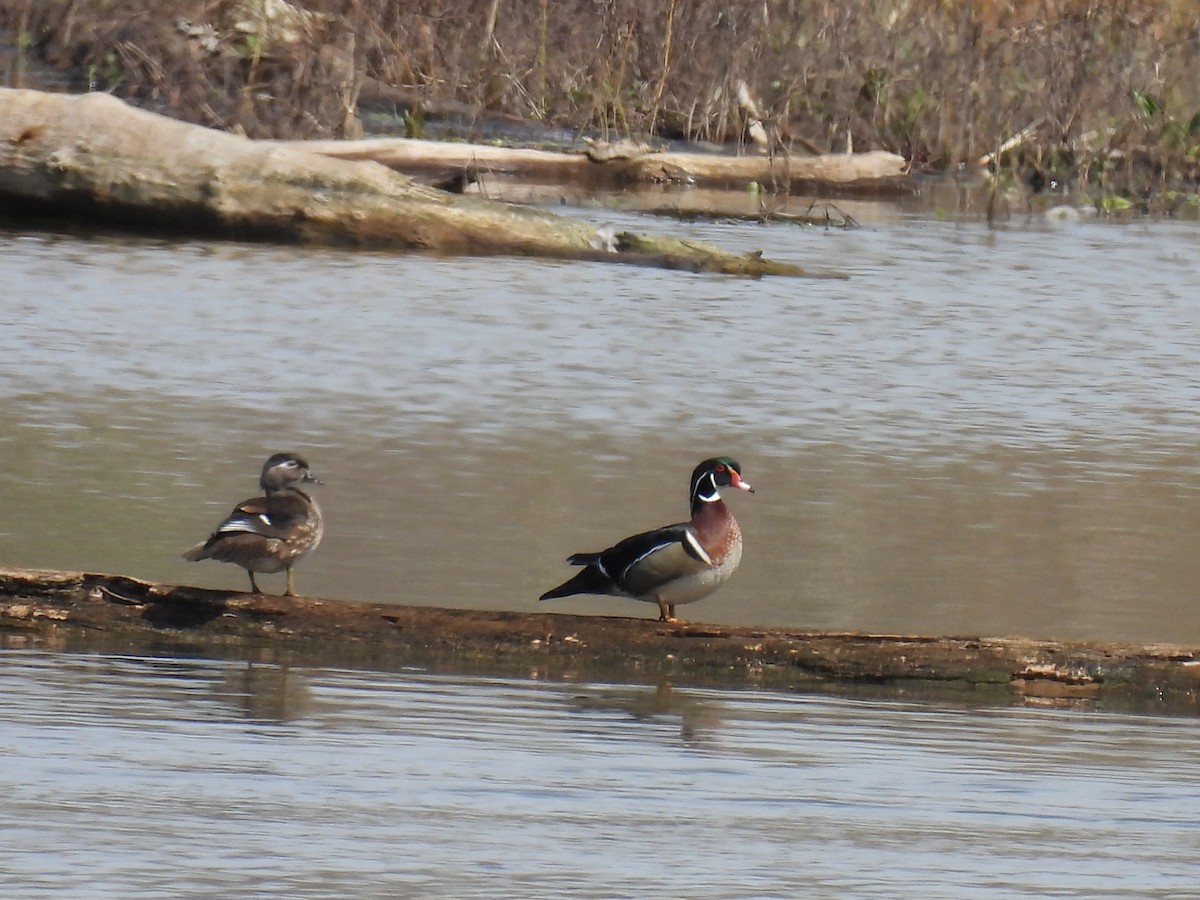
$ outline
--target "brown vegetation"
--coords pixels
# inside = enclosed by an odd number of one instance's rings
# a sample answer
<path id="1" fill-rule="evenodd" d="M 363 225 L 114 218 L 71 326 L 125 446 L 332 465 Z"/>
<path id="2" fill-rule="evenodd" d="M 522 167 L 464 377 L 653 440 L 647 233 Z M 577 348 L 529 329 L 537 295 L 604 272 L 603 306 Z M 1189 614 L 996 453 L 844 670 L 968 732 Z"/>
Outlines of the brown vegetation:
<path id="1" fill-rule="evenodd" d="M 344 136 L 357 133 L 356 111 L 383 106 L 402 114 L 410 134 L 420 134 L 424 108 L 486 111 L 609 136 L 631 133 L 737 142 L 749 134 L 794 151 L 882 149 L 902 154 L 920 167 L 942 169 L 984 158 L 1015 136 L 1023 136 L 1004 158 L 1026 182 L 1080 176 L 1096 182 L 1116 173 L 1134 177 L 1133 188 L 1196 178 L 1200 141 L 1200 86 L 1194 64 L 1200 53 L 1200 11 L 1192 0 L 884 0 L 783 0 L 644 4 L 635 0 L 473 0 L 449 4 L 442 0 L 304 0 L 291 7 L 279 0 L 160 0 L 151 12 L 129 0 L 0 0 L 0 25 L 20 51 L 7 76 L 12 85 L 27 57 L 73 71 L 86 88 L 112 91 L 192 121 L 262 137 Z"/>

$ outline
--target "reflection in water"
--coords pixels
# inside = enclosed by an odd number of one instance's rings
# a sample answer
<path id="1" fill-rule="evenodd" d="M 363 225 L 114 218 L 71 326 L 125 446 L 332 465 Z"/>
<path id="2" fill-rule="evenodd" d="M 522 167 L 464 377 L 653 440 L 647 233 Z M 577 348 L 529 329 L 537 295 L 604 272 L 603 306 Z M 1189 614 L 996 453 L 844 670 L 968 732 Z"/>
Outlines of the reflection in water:
<path id="1" fill-rule="evenodd" d="M 679 738 L 685 745 L 697 748 L 711 744 L 713 738 L 722 725 L 721 706 L 708 697 L 689 691 L 676 689 L 671 684 L 663 682 L 651 689 L 640 687 L 603 686 L 582 690 L 571 690 L 567 699 L 568 705 L 582 713 L 591 713 L 597 711 L 616 712 L 634 721 L 650 724 L 664 724 L 678 729 Z M 602 739 L 610 726 L 606 721 L 601 728 L 590 733 L 593 738 Z"/>
<path id="2" fill-rule="evenodd" d="M 214 684 L 213 697 L 227 704 L 249 721 L 283 723 L 306 717 L 312 709 L 312 694 L 305 676 L 284 665 L 263 664 L 248 661 L 240 665 L 227 667 L 219 682 Z"/>
<path id="3" fill-rule="evenodd" d="M 753 692 L 549 684 L 461 676 L 246 667 L 236 662 L 0 651 L 0 752 L 3 756 L 4 887 L 14 897 L 158 895 L 677 897 L 911 896 L 942 898 L 1034 896 L 1184 896 L 1193 891 L 1200 788 L 1200 721 L 1014 709 L 977 709 Z M 302 682 L 305 713 L 278 725 L 270 702 L 244 719 L 240 703 L 262 689 L 275 698 Z"/>
<path id="4" fill-rule="evenodd" d="M 850 232 L 626 221 L 621 224 L 666 230 L 851 271 L 849 282 L 746 281 L 626 268 L 513 260 L 448 260 L 234 245 L 174 245 L 11 235 L 0 239 L 0 279 L 19 288 L 0 310 L 0 441 L 8 479 L 0 554 L 10 564 L 117 571 L 154 579 L 242 589 L 237 571 L 199 573 L 177 557 L 241 491 L 252 493 L 258 460 L 277 449 L 299 448 L 323 472 L 327 539 L 299 573 L 304 589 L 320 596 L 531 611 L 570 551 L 679 517 L 681 476 L 710 453 L 731 453 L 743 462 L 760 498 L 736 509 L 747 542 L 742 567 L 728 587 L 688 610 L 697 621 L 904 632 L 1007 633 L 1200 643 L 1194 599 L 1200 564 L 1191 539 L 1200 525 L 1200 416 L 1194 226 L 1171 224 L 992 231 L 966 223 L 910 222 Z M 646 616 L 639 603 L 593 597 L 562 601 L 555 611 Z"/>

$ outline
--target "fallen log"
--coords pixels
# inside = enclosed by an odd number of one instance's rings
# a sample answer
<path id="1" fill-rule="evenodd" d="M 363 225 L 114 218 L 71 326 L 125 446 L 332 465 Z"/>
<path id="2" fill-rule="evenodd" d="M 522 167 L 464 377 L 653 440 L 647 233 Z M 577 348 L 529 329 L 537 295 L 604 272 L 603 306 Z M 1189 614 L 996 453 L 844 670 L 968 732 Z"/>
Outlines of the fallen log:
<path id="1" fill-rule="evenodd" d="M 0 216 L 23 223 L 40 216 L 95 227 L 117 227 L 172 234 L 425 250 L 444 253 L 524 255 L 632 263 L 744 275 L 807 275 L 800 267 L 752 255 L 734 255 L 706 245 L 670 238 L 599 234 L 594 226 L 537 209 L 451 194 L 418 184 L 379 163 L 346 161 L 290 146 L 263 143 L 173 120 L 130 106 L 104 93 L 70 95 L 0 88 Z"/>
<path id="2" fill-rule="evenodd" d="M 318 664 L 351 664 L 384 669 L 415 665 L 459 671 L 473 670 L 634 681 L 669 678 L 674 682 L 808 691 L 855 684 L 880 692 L 928 695 L 946 691 L 984 703 L 1033 698 L 1039 702 L 1093 703 L 1160 712 L 1200 714 L 1200 648 L 974 637 L 926 637 L 662 623 L 648 619 L 446 609 L 225 592 L 154 583 L 118 575 L 2 567 L 0 571 L 0 646 L 50 645 L 217 655 L 235 654 Z"/>
<path id="3" fill-rule="evenodd" d="M 744 188 L 750 182 L 788 192 L 818 189 L 840 194 L 859 193 L 876 194 L 912 190 L 904 157 L 884 151 L 814 156 L 749 155 L 741 156 L 692 152 L 641 152 L 604 158 L 599 155 L 462 143 L 390 138 L 374 138 L 350 141 L 308 141 L 278 142 L 279 147 L 298 148 L 341 159 L 377 161 L 405 174 L 440 176 L 451 170 L 501 174 L 545 181 L 618 186 L 642 183 L 685 183 L 699 186 Z"/>

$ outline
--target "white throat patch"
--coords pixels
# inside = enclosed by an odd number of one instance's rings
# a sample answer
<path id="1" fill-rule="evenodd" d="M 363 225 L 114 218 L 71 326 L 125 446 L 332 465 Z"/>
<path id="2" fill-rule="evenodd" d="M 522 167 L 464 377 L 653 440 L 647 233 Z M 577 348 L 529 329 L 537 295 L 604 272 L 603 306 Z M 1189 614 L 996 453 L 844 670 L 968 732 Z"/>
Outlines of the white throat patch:
<path id="1" fill-rule="evenodd" d="M 697 483 L 694 492 L 695 496 L 699 499 L 705 502 L 714 502 L 720 499 L 720 495 L 712 473 L 706 473 Z M 704 485 L 707 480 L 709 490 L 705 491 Z"/>

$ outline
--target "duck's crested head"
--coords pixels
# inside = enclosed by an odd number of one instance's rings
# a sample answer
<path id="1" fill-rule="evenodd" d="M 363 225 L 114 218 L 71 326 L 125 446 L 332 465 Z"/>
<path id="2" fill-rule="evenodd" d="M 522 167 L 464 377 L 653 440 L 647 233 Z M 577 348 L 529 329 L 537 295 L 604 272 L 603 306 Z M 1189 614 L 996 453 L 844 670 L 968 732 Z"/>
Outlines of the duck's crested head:
<path id="1" fill-rule="evenodd" d="M 741 465 L 730 456 L 720 456 L 706 459 L 694 469 L 691 479 L 691 497 L 715 501 L 719 496 L 719 488 L 727 486 L 754 493 L 752 486 L 741 477 Z"/>
<path id="2" fill-rule="evenodd" d="M 271 456 L 264 463 L 260 479 L 260 487 L 267 492 L 284 489 L 296 482 L 320 483 L 311 472 L 309 465 L 301 456 L 293 452 L 281 452 Z"/>

